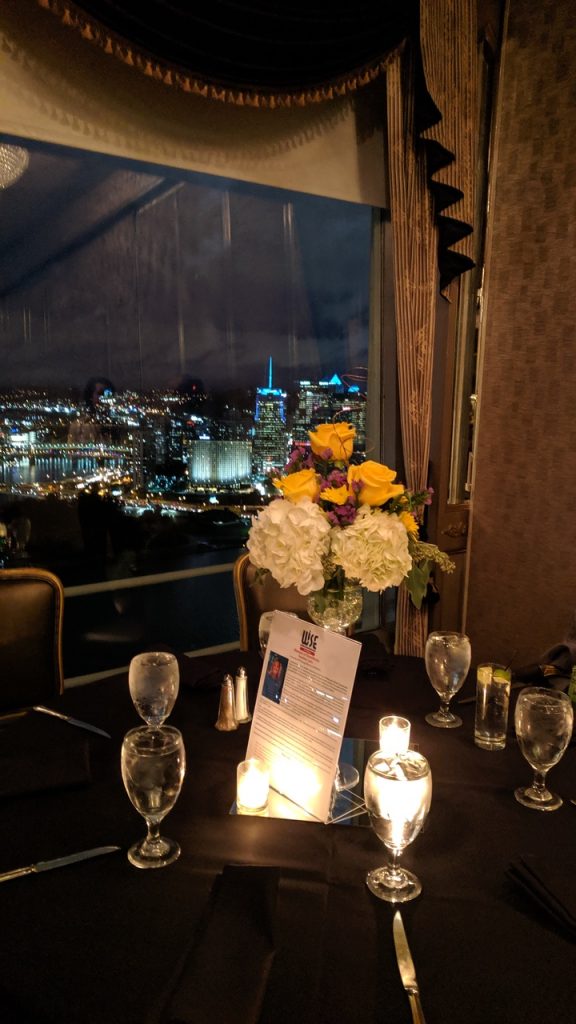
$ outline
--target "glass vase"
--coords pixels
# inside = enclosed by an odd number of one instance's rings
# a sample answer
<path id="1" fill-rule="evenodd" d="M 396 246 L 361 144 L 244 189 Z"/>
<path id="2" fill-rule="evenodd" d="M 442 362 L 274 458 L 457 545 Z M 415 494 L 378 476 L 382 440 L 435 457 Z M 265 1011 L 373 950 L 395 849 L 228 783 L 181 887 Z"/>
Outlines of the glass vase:
<path id="1" fill-rule="evenodd" d="M 322 590 L 311 593 L 308 598 L 307 605 L 308 613 L 313 622 L 333 631 L 343 634 L 347 634 L 361 617 L 363 600 L 362 595 L 362 589 L 359 585 L 347 581 L 337 586 L 331 586 L 328 582 Z"/>

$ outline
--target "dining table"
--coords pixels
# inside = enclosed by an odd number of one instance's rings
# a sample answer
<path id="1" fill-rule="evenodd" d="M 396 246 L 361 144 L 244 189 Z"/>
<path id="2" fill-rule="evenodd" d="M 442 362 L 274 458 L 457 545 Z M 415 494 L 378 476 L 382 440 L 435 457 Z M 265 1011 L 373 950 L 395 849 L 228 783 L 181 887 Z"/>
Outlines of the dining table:
<path id="1" fill-rule="evenodd" d="M 180 691 L 168 723 L 182 731 L 186 753 L 186 771 L 180 795 L 161 828 L 181 845 L 179 860 L 159 870 L 139 870 L 128 861 L 127 848 L 145 834 L 145 823 L 129 801 L 121 776 L 120 753 L 124 733 L 141 723 L 131 701 L 126 672 L 70 690 L 47 704 L 109 733 L 109 738 L 35 712 L 0 720 L 0 873 L 98 846 L 118 845 L 117 852 L 0 883 L 0 1022 L 15 1024 L 410 1024 L 411 1008 L 396 962 L 392 923 L 397 906 L 375 898 L 364 883 L 368 871 L 384 863 L 388 855 L 364 814 L 335 823 L 235 814 L 236 768 L 247 752 L 250 722 L 228 732 L 215 729 L 224 677 L 246 668 L 250 707 L 254 705 L 263 662 L 257 653 L 234 651 L 192 658 L 180 656 Z M 434 780 L 431 806 L 424 828 L 401 858 L 422 882 L 422 895 L 400 907 L 414 961 L 426 1024 L 535 1024 L 576 1021 L 575 933 L 515 878 L 512 869 L 523 858 L 547 871 L 567 900 L 574 899 L 571 866 L 576 850 L 576 760 L 573 743 L 550 774 L 549 785 L 564 798 L 562 808 L 549 814 L 533 811 L 516 802 L 513 789 L 530 781 L 532 772 L 515 739 L 512 706 L 505 749 L 487 752 L 474 744 L 474 701 L 458 702 L 474 695 L 474 667 L 452 705 L 464 722 L 458 729 L 432 728 L 424 717 L 439 705 L 421 658 L 391 655 L 374 635 L 365 636 L 346 722 L 344 744 L 368 754 L 377 747 L 379 718 L 393 713 L 410 719 L 412 745 L 428 759 Z M 362 799 L 362 777 L 355 792 Z"/>

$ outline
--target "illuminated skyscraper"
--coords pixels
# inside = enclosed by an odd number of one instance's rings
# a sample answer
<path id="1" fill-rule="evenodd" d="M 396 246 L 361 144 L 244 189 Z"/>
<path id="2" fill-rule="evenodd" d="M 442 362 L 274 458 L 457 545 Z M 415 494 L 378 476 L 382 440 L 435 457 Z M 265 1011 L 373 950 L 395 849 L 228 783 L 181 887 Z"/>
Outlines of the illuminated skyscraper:
<path id="1" fill-rule="evenodd" d="M 256 399 L 253 456 L 255 473 L 260 476 L 264 476 L 274 467 L 280 468 L 285 464 L 287 456 L 288 433 L 286 427 L 286 392 L 272 386 L 272 358 L 269 362 L 268 387 L 256 389 Z"/>
<path id="2" fill-rule="evenodd" d="M 296 399 L 296 406 L 292 420 L 292 438 L 294 442 L 303 443 L 308 442 L 308 431 L 315 428 L 321 423 L 335 420 L 350 422 L 356 427 L 356 451 L 365 451 L 366 409 L 365 396 L 356 384 L 347 386 L 336 373 L 330 379 L 316 382 L 300 381 Z"/>

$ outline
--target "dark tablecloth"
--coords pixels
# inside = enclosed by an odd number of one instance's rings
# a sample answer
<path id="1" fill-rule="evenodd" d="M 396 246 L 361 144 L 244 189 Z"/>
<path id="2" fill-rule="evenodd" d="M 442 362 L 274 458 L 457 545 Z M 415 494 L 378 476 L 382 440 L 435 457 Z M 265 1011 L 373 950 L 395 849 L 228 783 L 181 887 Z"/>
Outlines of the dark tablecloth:
<path id="1" fill-rule="evenodd" d="M 392 936 L 393 907 L 376 900 L 364 886 L 365 873 L 385 860 L 383 848 L 369 828 L 235 816 L 228 814 L 235 795 L 235 767 L 245 754 L 249 725 L 227 734 L 214 730 L 222 674 L 245 663 L 253 698 L 259 675 L 259 659 L 237 653 L 183 663 L 181 691 L 170 722 L 183 730 L 188 768 L 180 799 L 162 827 L 182 844 L 182 858 L 164 871 L 138 871 L 128 863 L 124 850 L 144 833 L 143 823 L 129 802 L 120 778 L 119 753 L 124 731 L 138 723 L 124 677 L 66 692 L 60 707 L 111 732 L 112 741 L 89 735 L 91 783 L 81 788 L 52 789 L 1 800 L 0 871 L 93 846 L 117 842 L 124 849 L 116 854 L 0 885 L 0 1020 L 5 1024 L 153 1024 L 173 1020 L 275 1024 L 409 1024 L 411 1017 L 396 965 Z M 412 739 L 429 759 L 433 774 L 432 808 L 424 831 L 406 851 L 403 860 L 422 878 L 423 894 L 401 910 L 416 963 L 427 1024 L 534 1024 L 576 1020 L 575 946 L 573 940 L 506 875 L 509 865 L 520 856 L 550 857 L 574 849 L 576 810 L 566 798 L 576 795 L 574 747 L 550 774 L 550 785 L 567 800 L 559 811 L 546 815 L 525 809 L 514 800 L 513 788 L 528 781 L 531 771 L 511 734 L 505 751 L 483 752 L 473 744 L 473 705 L 462 706 L 463 729 L 433 730 L 423 718 L 438 702 L 419 659 L 371 658 L 356 681 L 345 734 L 374 742 L 381 714 L 402 713 L 412 720 Z M 245 976 L 245 1001 L 229 998 Z M 256 869 L 243 879 L 227 865 Z"/>

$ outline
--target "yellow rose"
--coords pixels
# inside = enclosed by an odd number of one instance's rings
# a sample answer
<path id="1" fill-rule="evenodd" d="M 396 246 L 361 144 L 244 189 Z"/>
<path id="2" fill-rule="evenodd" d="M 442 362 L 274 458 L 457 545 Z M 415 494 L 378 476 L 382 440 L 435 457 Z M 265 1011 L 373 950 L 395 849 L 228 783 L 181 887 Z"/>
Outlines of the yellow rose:
<path id="1" fill-rule="evenodd" d="M 296 504 L 301 498 L 308 498 L 315 502 L 320 492 L 320 486 L 315 472 L 311 469 L 304 469 L 277 479 L 273 480 L 274 486 L 282 491 L 284 498 Z"/>
<path id="2" fill-rule="evenodd" d="M 401 521 L 409 534 L 418 534 L 418 525 L 414 517 L 411 513 L 407 511 L 403 511 L 398 515 Z"/>
<path id="3" fill-rule="evenodd" d="M 327 501 L 337 505 L 341 505 L 345 504 L 349 497 L 350 492 L 346 485 L 343 485 L 337 488 L 328 488 L 322 491 L 320 495 L 322 501 Z"/>
<path id="4" fill-rule="evenodd" d="M 392 483 L 396 476 L 396 472 L 379 463 L 369 460 L 359 465 L 353 465 L 348 468 L 348 483 L 360 482 L 361 486 L 358 496 L 359 503 L 371 506 L 381 506 L 389 500 L 397 497 L 404 492 L 404 485 Z"/>
<path id="5" fill-rule="evenodd" d="M 323 457 L 327 449 L 331 450 L 330 461 L 342 461 L 347 462 L 353 453 L 353 444 L 356 433 L 354 426 L 348 423 L 325 423 L 319 425 L 315 431 L 310 431 L 309 435 L 312 451 L 316 456 Z"/>

